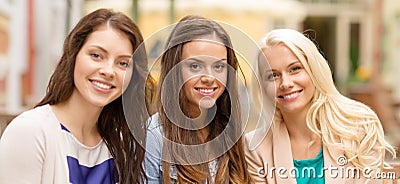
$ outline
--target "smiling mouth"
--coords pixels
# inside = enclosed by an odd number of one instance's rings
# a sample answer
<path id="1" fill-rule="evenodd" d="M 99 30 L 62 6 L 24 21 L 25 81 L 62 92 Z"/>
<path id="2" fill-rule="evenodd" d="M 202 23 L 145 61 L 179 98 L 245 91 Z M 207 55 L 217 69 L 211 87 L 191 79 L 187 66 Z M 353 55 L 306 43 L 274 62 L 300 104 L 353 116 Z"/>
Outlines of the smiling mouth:
<path id="1" fill-rule="evenodd" d="M 295 97 L 304 90 L 300 90 L 286 95 L 279 95 L 278 98 L 286 99 L 290 99 Z"/>
<path id="2" fill-rule="evenodd" d="M 203 94 L 210 94 L 214 93 L 217 89 L 217 87 L 213 88 L 195 88 L 195 90 Z"/>
<path id="3" fill-rule="evenodd" d="M 95 86 L 100 88 L 103 89 L 110 89 L 115 88 L 115 86 L 107 85 L 109 84 L 102 83 L 98 81 L 96 81 L 90 80 L 91 83 L 95 85 Z"/>

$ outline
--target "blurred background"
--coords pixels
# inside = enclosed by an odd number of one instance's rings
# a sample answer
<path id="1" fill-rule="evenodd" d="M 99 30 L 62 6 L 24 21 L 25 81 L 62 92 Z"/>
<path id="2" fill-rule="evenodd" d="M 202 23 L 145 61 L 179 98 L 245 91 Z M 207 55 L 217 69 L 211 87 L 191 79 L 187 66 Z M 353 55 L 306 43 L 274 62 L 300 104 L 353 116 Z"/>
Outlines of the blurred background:
<path id="1" fill-rule="evenodd" d="M 246 33 L 248 37 L 256 42 L 268 31 L 275 28 L 292 28 L 309 33 L 316 42 L 332 68 L 335 83 L 342 93 L 352 98 L 363 102 L 375 110 L 380 118 L 389 141 L 398 146 L 400 141 L 400 1 L 396 0 L 244 0 L 62 0 L 0 0 L 0 136 L 5 127 L 14 116 L 36 104 L 44 95 L 49 78 L 61 54 L 64 39 L 70 30 L 82 16 L 98 8 L 109 8 L 126 13 L 137 23 L 145 38 L 149 38 L 154 33 L 177 21 L 187 14 L 196 14 L 232 25 Z M 155 42 L 145 46 L 149 51 L 163 48 L 159 43 Z"/>

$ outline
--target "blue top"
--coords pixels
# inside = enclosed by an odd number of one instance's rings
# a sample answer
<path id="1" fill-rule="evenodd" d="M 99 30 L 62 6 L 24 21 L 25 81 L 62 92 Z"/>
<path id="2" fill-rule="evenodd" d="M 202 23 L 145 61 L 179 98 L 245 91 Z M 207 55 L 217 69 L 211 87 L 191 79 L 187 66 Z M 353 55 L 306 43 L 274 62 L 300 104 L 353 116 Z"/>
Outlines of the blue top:
<path id="1" fill-rule="evenodd" d="M 315 158 L 304 160 L 297 160 L 293 159 L 295 170 L 296 168 L 296 180 L 298 184 L 323 184 L 325 183 L 324 174 L 324 168 L 323 170 L 324 164 L 323 154 L 323 150 L 322 147 L 319 153 Z"/>
<path id="2" fill-rule="evenodd" d="M 17 116 L 7 127 L 0 140 L 0 183 L 56 183 L 65 184 L 69 183 L 78 184 L 83 184 L 116 183 L 118 176 L 117 172 L 114 168 L 114 160 L 107 146 L 103 140 L 100 140 L 98 144 L 94 146 L 87 146 L 78 141 L 60 122 L 56 117 L 50 105 L 46 104 L 24 112 Z M 116 178 L 113 183 L 112 178 Z"/>
<path id="3" fill-rule="evenodd" d="M 147 178 L 147 184 L 160 184 L 164 183 L 163 181 L 162 158 L 162 152 L 164 132 L 163 131 L 162 124 L 159 123 L 159 117 L 158 112 L 149 118 L 146 138 L 146 142 L 145 165 L 145 170 Z M 218 158 L 208 163 L 210 173 L 211 177 L 211 180 L 215 179 L 218 166 Z M 178 174 L 173 164 L 170 169 L 170 183 L 177 183 Z M 206 181 L 206 183 L 214 183 L 214 181 L 210 181 Z"/>

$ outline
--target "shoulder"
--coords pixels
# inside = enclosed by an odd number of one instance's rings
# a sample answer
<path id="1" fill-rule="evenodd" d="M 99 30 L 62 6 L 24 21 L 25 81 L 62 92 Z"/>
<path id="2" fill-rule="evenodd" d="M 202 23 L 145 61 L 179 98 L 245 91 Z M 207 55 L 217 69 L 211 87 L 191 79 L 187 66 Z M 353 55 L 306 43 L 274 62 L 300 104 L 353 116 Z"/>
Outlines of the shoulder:
<path id="1" fill-rule="evenodd" d="M 156 113 L 154 114 L 150 117 L 148 118 L 147 123 L 147 129 L 148 131 L 152 131 L 152 130 L 160 128 L 161 126 L 159 122 L 160 122 L 159 119 L 159 115 L 160 114 Z"/>
<path id="2" fill-rule="evenodd" d="M 147 120 L 147 137 L 151 137 L 154 136 L 158 138 L 162 137 L 163 133 L 163 128 L 162 124 L 159 119 L 159 114 L 157 113 L 153 115 Z"/>
<path id="3" fill-rule="evenodd" d="M 0 140 L 0 147 L 9 150 L 19 150 L 26 153 L 30 152 L 37 152 L 44 153 L 44 150 L 48 148 L 47 144 L 48 145 L 54 143 L 56 139 L 56 135 L 61 131 L 61 129 L 49 105 L 45 105 L 24 112 L 11 121 L 9 125 L 6 128 Z M 60 131 L 56 131 L 58 127 Z"/>
<path id="4" fill-rule="evenodd" d="M 44 105 L 24 112 L 19 115 L 14 119 L 10 123 L 6 128 L 3 134 L 1 139 L 3 143 L 9 142 L 14 144 L 18 142 L 24 143 L 24 144 L 37 142 L 37 143 L 41 142 L 40 144 L 53 140 L 55 140 L 54 135 L 58 133 L 57 128 L 61 129 L 55 116 L 52 112 L 49 105 Z"/>
<path id="5" fill-rule="evenodd" d="M 270 128 L 264 129 L 266 128 L 258 128 L 256 129 L 251 131 L 245 134 L 245 143 L 246 151 L 250 151 L 250 152 L 259 150 L 261 149 L 262 150 L 266 148 L 267 147 L 271 147 L 272 150 L 272 132 Z"/>
<path id="6" fill-rule="evenodd" d="M 249 165 L 260 165 L 266 160 L 272 159 L 273 151 L 273 140 L 272 133 L 271 129 L 265 130 L 260 129 L 256 129 L 252 131 L 245 134 L 245 139 L 244 148 L 246 160 L 247 160 Z"/>
<path id="7" fill-rule="evenodd" d="M 24 112 L 11 121 L 5 130 L 0 140 L 0 164 L 5 167 L 0 167 L 1 173 L 0 180 L 8 178 L 15 181 L 15 178 L 12 178 L 14 174 L 19 177 L 20 181 L 27 181 L 37 183 L 44 179 L 46 180 L 46 175 L 53 173 L 54 167 L 50 166 L 55 160 L 60 158 L 59 149 L 57 145 L 58 141 L 58 135 L 62 132 L 59 124 L 51 110 L 50 105 L 45 105 Z M 21 175 L 21 173 L 25 173 L 25 175 Z"/>
<path id="8" fill-rule="evenodd" d="M 6 131 L 9 130 L 7 131 L 18 129 L 22 129 L 26 132 L 33 131 L 40 129 L 51 129 L 55 127 L 60 127 L 56 124 L 57 120 L 49 105 L 43 105 L 29 110 L 22 113 L 12 120 L 6 129 Z"/>
<path id="9" fill-rule="evenodd" d="M 159 116 L 157 112 L 156 114 L 152 115 L 147 121 L 147 126 L 146 145 L 146 149 L 149 150 L 156 149 L 157 151 L 157 153 L 162 145 L 163 132 L 162 127 L 162 126 L 159 122 Z"/>
<path id="10" fill-rule="evenodd" d="M 245 134 L 245 139 L 244 148 L 245 154 L 247 161 L 252 160 L 252 162 L 261 162 L 261 160 L 265 160 L 268 156 L 268 159 L 272 154 L 273 147 L 272 132 L 270 129 L 267 131 L 260 129 L 256 129 L 254 130 L 249 132 Z"/>
<path id="11" fill-rule="evenodd" d="M 272 133 L 270 129 L 264 130 L 259 128 L 245 134 L 245 157 L 247 164 L 248 168 L 247 169 L 252 179 L 255 183 L 267 183 L 266 179 L 263 174 L 259 174 L 264 170 L 266 170 L 265 163 L 273 163 L 272 153 L 273 149 L 272 144 Z"/>

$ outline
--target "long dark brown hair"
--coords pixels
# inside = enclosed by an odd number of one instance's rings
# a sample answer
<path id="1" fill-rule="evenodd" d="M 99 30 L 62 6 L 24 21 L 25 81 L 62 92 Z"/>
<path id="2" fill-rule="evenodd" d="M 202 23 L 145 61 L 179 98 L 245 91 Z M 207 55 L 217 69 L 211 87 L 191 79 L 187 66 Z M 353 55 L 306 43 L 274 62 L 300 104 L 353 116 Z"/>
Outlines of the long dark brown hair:
<path id="1" fill-rule="evenodd" d="M 238 62 L 229 37 L 225 30 L 217 22 L 198 16 L 186 16 L 177 23 L 169 37 L 167 43 L 166 50 L 161 57 L 161 72 L 159 80 L 159 90 L 157 102 L 157 109 L 159 113 L 160 121 L 163 126 L 164 133 L 167 140 L 176 143 L 183 145 L 195 145 L 204 143 L 210 141 L 223 133 L 224 138 L 221 144 L 212 146 L 206 152 L 212 152 L 225 146 L 230 144 L 234 146 L 228 148 L 222 155 L 218 156 L 218 168 L 215 180 L 215 183 L 249 183 L 249 176 L 245 159 L 241 136 L 242 130 L 237 84 L 237 75 L 233 72 L 238 69 Z M 233 71 L 228 70 L 227 82 L 226 87 L 222 95 L 216 100 L 216 112 L 207 128 L 211 131 L 205 142 L 201 142 L 195 130 L 189 130 L 178 126 L 172 122 L 171 117 L 180 114 L 188 114 L 183 107 L 186 97 L 176 86 L 181 86 L 184 82 L 180 71 L 173 77 L 168 79 L 168 85 L 163 86 L 168 73 L 181 62 L 182 50 L 184 44 L 193 40 L 205 38 L 211 35 L 215 35 L 225 46 L 227 50 L 227 62 L 235 70 Z M 164 140 L 163 155 L 168 155 L 175 162 L 173 163 L 163 160 L 163 177 L 165 183 L 170 183 L 170 168 L 173 164 L 178 174 L 178 183 L 201 183 L 210 178 L 208 163 L 190 164 L 190 159 L 187 150 L 178 148 L 173 144 L 169 144 Z M 175 109 L 173 100 L 164 100 L 173 94 L 179 94 L 179 107 Z M 229 124 L 234 126 L 234 131 L 229 133 L 223 131 Z M 167 117 L 165 109 L 176 111 Z M 187 124 L 193 123 L 189 118 Z M 221 147 L 217 146 L 224 145 Z"/>
<path id="2" fill-rule="evenodd" d="M 131 81 L 123 95 L 124 99 L 124 103 L 134 104 L 135 109 L 126 109 L 123 105 L 121 96 L 107 105 L 103 108 L 98 119 L 97 127 L 100 134 L 107 146 L 114 159 L 119 177 L 118 183 L 143 183 L 146 179 L 142 165 L 144 158 L 144 148 L 140 145 L 145 145 L 145 130 L 144 123 L 148 117 L 145 101 L 145 89 L 147 73 L 147 61 L 145 48 L 142 44 L 143 38 L 138 28 L 132 20 L 122 13 L 116 12 L 106 9 L 98 9 L 82 18 L 66 38 L 63 47 L 63 53 L 56 68 L 50 79 L 45 96 L 35 107 L 47 104 L 53 105 L 63 102 L 70 98 L 75 87 L 74 82 L 74 72 L 76 57 L 82 47 L 91 33 L 101 26 L 106 25 L 110 26 L 128 36 L 133 48 L 133 72 Z M 135 128 L 128 126 L 134 124 Z M 126 118 L 123 111 L 127 112 Z M 131 134 L 130 127 L 132 128 L 133 134 Z"/>

